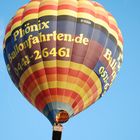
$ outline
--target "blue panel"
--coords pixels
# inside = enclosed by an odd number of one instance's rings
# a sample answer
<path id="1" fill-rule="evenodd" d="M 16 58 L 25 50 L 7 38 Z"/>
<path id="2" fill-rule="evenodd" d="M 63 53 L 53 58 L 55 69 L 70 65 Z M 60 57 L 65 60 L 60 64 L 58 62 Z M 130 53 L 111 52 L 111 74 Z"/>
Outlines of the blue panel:
<path id="1" fill-rule="evenodd" d="M 50 103 L 45 106 L 43 113 L 49 120 L 53 125 L 55 123 L 55 119 L 58 112 L 60 112 L 60 110 L 62 110 L 66 111 L 69 115 L 70 116 L 72 116 L 74 112 L 71 106 L 67 104 L 59 102 L 52 102 L 54 103 Z"/>

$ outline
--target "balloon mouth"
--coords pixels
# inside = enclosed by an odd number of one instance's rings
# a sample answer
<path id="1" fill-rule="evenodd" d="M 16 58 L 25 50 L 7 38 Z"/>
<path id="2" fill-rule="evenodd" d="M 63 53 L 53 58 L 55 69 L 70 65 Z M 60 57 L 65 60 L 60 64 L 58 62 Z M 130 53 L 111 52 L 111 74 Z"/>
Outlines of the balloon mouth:
<path id="1" fill-rule="evenodd" d="M 69 115 L 66 111 L 62 110 L 60 110 L 56 115 L 55 122 L 59 124 L 60 123 L 64 123 L 68 121 L 69 119 Z"/>

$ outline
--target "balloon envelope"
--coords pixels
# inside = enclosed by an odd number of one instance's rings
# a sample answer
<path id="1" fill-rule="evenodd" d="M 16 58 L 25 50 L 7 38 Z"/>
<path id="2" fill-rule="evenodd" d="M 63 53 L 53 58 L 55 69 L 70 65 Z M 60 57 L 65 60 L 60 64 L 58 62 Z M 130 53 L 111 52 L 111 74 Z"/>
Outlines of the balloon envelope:
<path id="1" fill-rule="evenodd" d="M 71 117 L 81 112 L 95 102 L 108 90 L 116 76 L 116 75 L 120 68 L 123 57 L 123 42 L 121 33 L 114 18 L 101 5 L 96 2 L 85 0 L 71 0 L 67 1 L 63 0 L 33 0 L 19 9 L 16 14 L 11 20 L 7 27 L 4 42 L 4 47 L 3 51 L 5 60 L 9 74 L 12 80 L 17 87 L 26 98 L 32 104 L 48 118 L 52 124 L 57 123 L 64 123 Z"/>

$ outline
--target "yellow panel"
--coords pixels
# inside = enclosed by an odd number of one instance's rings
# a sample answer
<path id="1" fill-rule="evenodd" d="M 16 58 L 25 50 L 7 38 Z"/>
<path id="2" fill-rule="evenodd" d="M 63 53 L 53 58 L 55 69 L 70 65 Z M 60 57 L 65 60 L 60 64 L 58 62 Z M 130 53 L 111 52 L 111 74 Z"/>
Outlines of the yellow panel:
<path id="1" fill-rule="evenodd" d="M 60 81 L 58 82 L 62 84 L 57 85 L 57 81 L 53 81 L 55 82 L 48 82 L 38 85 L 40 87 L 36 87 L 33 91 L 34 92 L 30 93 L 30 99 L 31 97 L 32 101 L 36 101 L 35 100 L 37 96 L 40 92 L 39 88 L 40 89 L 42 90 L 40 91 L 46 90 L 50 88 L 50 89 L 53 88 L 60 88 L 70 90 L 75 92 L 79 94 L 82 99 L 83 99 L 84 96 L 85 98 L 86 99 L 82 101 L 85 102 L 88 98 L 88 94 L 86 93 L 85 92 L 82 88 L 77 85 L 72 83 L 68 83 L 68 87 L 67 85 L 66 87 L 67 83 L 65 82 L 60 82 Z M 92 94 L 93 94 L 91 90 L 90 92 L 87 93 Z M 33 102 L 31 103 L 35 105 L 35 102 Z"/>
<path id="2" fill-rule="evenodd" d="M 84 73 L 90 77 L 93 81 L 96 81 L 96 83 L 95 83 L 97 87 L 97 88 L 102 87 L 101 84 L 101 83 L 98 77 L 95 72 L 90 69 L 87 67 L 81 64 L 76 63 L 72 62 L 70 62 L 71 64 L 69 65 L 68 61 L 55 60 L 53 61 L 44 61 L 34 65 L 27 69 L 22 75 L 20 79 L 19 85 L 23 85 L 23 84 L 28 77 L 34 72 L 44 68 L 49 68 L 56 67 L 56 63 L 57 63 L 57 67 L 68 68 L 70 68 L 74 70 L 80 71 Z"/>

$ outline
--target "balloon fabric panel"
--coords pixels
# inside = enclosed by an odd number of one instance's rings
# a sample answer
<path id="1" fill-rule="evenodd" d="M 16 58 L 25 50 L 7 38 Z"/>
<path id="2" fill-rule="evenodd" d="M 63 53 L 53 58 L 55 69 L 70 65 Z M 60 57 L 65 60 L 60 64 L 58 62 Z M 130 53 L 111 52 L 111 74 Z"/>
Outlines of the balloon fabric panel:
<path id="1" fill-rule="evenodd" d="M 98 3 L 86 0 L 85 1 L 79 0 L 60 1 L 56 0 L 34 0 L 19 9 L 16 14 L 11 20 L 7 27 L 4 43 L 4 56 L 9 74 L 13 82 L 31 104 L 32 104 L 49 119 L 53 125 L 56 121 L 56 116 L 61 111 L 66 111 L 70 117 L 74 116 L 84 110 L 99 99 L 109 89 L 119 70 L 123 59 L 123 41 L 121 33 L 114 18 Z M 63 122 L 64 117 L 59 119 Z M 65 112 L 61 113 L 66 116 Z"/>

